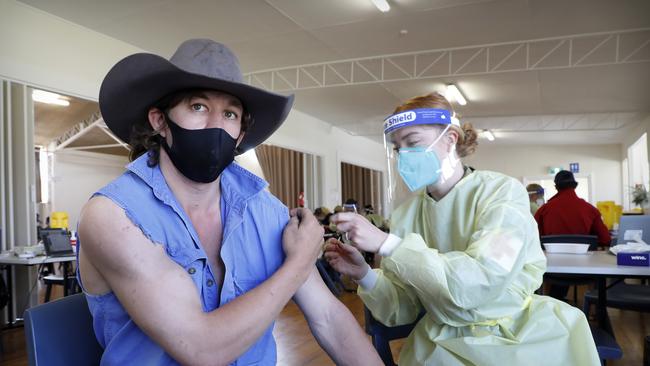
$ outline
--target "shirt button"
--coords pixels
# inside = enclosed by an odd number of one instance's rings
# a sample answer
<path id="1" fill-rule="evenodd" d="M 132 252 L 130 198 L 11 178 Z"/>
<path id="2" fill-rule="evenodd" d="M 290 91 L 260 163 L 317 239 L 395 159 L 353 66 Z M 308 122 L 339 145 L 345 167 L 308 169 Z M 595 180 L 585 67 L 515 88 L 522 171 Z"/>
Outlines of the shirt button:
<path id="1" fill-rule="evenodd" d="M 206 283 L 208 287 L 210 287 L 214 285 L 214 281 L 210 279 L 210 281 L 209 279 Z"/>
<path id="2" fill-rule="evenodd" d="M 190 267 L 188 270 L 188 273 L 191 274 L 191 275 L 196 273 L 196 269 L 194 267 Z"/>

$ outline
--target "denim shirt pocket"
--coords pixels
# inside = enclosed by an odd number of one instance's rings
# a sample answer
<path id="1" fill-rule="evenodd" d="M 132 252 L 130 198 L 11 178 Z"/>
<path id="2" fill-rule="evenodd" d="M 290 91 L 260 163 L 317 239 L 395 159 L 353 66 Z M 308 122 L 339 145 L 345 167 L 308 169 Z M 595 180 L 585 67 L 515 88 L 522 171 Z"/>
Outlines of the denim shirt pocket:
<path id="1" fill-rule="evenodd" d="M 245 293 L 248 292 L 263 282 L 264 282 L 264 279 L 248 279 L 234 278 L 233 280 L 235 289 L 236 297 L 240 296 Z"/>
<path id="2" fill-rule="evenodd" d="M 207 258 L 203 252 L 203 251 L 190 245 L 178 245 L 178 243 L 168 242 L 167 249 L 168 256 L 177 264 L 182 267 L 187 274 L 192 280 L 197 290 L 204 311 L 208 311 L 211 310 L 209 304 L 205 303 L 203 295 L 204 285 L 207 269 Z"/>
<path id="3" fill-rule="evenodd" d="M 239 366 L 244 365 L 257 365 L 261 364 L 262 359 L 265 353 L 268 349 L 268 342 L 270 341 L 269 337 L 272 337 L 272 330 L 273 326 L 270 326 L 264 333 L 246 352 L 239 357 L 235 364 Z M 233 280 L 236 297 L 238 297 L 250 291 L 263 282 L 264 282 L 264 279 L 254 279 L 250 278 L 244 279 L 235 278 Z"/>

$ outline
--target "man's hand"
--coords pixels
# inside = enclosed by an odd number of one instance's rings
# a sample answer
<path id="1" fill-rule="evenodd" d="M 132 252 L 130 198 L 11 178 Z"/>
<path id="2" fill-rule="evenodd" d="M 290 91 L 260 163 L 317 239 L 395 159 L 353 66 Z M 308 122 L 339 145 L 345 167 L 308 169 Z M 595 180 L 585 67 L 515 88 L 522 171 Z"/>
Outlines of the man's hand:
<path id="1" fill-rule="evenodd" d="M 378 252 L 381 245 L 389 235 L 376 227 L 364 217 L 358 214 L 349 212 L 342 212 L 331 217 L 331 222 L 336 224 L 337 230 L 346 232 L 353 245 L 361 250 L 374 253 Z"/>
<path id="2" fill-rule="evenodd" d="M 304 208 L 292 209 L 290 215 L 291 217 L 283 233 L 283 248 L 285 252 L 287 262 L 294 261 L 305 269 L 305 277 L 308 275 L 320 253 L 324 233 L 324 229 L 309 210 Z"/>
<path id="3" fill-rule="evenodd" d="M 365 276 L 369 268 L 362 255 L 357 249 L 350 245 L 341 242 L 332 238 L 327 241 L 324 249 L 325 251 L 324 256 L 330 265 L 338 272 L 348 275 L 355 280 L 359 280 Z"/>

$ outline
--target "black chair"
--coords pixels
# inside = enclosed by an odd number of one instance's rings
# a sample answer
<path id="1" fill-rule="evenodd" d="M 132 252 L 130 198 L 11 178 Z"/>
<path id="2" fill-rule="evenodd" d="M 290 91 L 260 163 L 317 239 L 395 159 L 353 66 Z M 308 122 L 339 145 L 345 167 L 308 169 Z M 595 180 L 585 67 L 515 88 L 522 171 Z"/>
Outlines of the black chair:
<path id="1" fill-rule="evenodd" d="M 26 343 L 29 362 L 30 366 L 46 365 L 50 366 L 87 365 L 99 365 L 103 351 L 96 339 L 93 329 L 93 320 L 89 310 L 85 296 L 81 293 L 66 297 L 25 310 L 24 318 Z"/>
<path id="2" fill-rule="evenodd" d="M 619 280 L 607 288 L 607 297 L 606 306 L 619 309 L 642 312 L 650 312 L 650 286 L 643 284 L 626 284 L 623 280 Z M 589 316 L 591 305 L 598 302 L 598 290 L 589 290 L 584 297 L 583 311 L 587 317 Z M 649 352 L 648 346 L 644 344 L 644 352 Z M 594 335 L 600 356 L 600 350 L 598 342 Z"/>
<path id="3" fill-rule="evenodd" d="M 389 342 L 396 339 L 407 338 L 419 320 L 425 315 L 423 311 L 417 318 L 415 322 L 408 324 L 399 326 L 391 327 L 386 326 L 374 318 L 368 308 L 364 306 L 365 332 L 371 336 L 373 345 L 382 360 L 386 366 L 396 366 L 391 351 Z"/>
<path id="4" fill-rule="evenodd" d="M 325 259 L 319 258 L 316 262 L 316 266 L 321 277 L 326 285 L 330 290 L 336 297 L 340 296 L 341 292 L 345 289 L 339 275 L 328 263 Z"/>
<path id="5" fill-rule="evenodd" d="M 48 302 L 51 300 L 52 288 L 54 286 L 64 286 L 64 296 L 81 292 L 80 288 L 78 285 L 75 275 L 72 273 L 65 273 L 61 275 L 57 275 L 54 270 L 53 263 L 49 263 L 43 267 L 39 272 L 44 284 L 46 287 L 44 302 Z M 64 271 L 68 266 L 61 266 Z"/>
<path id="6" fill-rule="evenodd" d="M 619 309 L 643 312 L 650 312 L 650 286 L 643 284 L 626 284 L 623 280 L 619 280 L 607 289 L 606 306 Z M 583 308 L 584 314 L 589 315 L 591 305 L 598 302 L 598 290 L 590 290 L 585 294 Z"/>
<path id="7" fill-rule="evenodd" d="M 46 291 L 45 295 L 44 302 L 49 302 L 51 298 L 52 287 L 53 285 L 66 286 L 64 290 L 64 297 L 66 292 L 68 294 L 75 293 L 79 292 L 78 287 L 76 280 L 74 276 L 66 276 L 66 277 L 59 275 L 49 275 L 42 278 L 46 287 Z"/>
<path id="8" fill-rule="evenodd" d="M 598 237 L 594 235 L 546 235 L 539 237 L 542 245 L 546 243 L 556 243 L 579 244 L 589 244 L 588 250 L 592 251 L 598 249 Z M 578 295 L 577 294 L 577 286 L 584 285 L 591 285 L 595 282 L 592 277 L 570 276 L 555 275 L 548 274 L 543 277 L 552 286 L 564 286 L 568 287 L 573 286 L 573 303 L 577 306 Z"/>
<path id="9" fill-rule="evenodd" d="M 592 336 L 596 345 L 597 351 L 602 365 L 605 365 L 606 360 L 611 360 L 620 359 L 623 355 L 622 350 L 612 335 L 603 329 L 601 328 L 590 326 Z"/>

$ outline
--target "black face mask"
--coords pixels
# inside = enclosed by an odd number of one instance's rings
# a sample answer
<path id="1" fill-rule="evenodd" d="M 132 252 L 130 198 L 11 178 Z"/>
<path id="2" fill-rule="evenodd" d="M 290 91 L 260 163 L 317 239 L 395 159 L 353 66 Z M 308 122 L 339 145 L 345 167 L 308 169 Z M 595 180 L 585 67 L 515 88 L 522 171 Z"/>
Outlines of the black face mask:
<path id="1" fill-rule="evenodd" d="M 201 183 L 212 183 L 234 159 L 236 146 L 236 139 L 231 137 L 226 131 L 220 128 L 213 128 L 193 130 L 184 129 L 177 124 L 165 113 L 166 118 L 173 140 L 171 148 L 163 137 L 162 145 L 174 165 L 184 176 L 193 181 Z"/>

